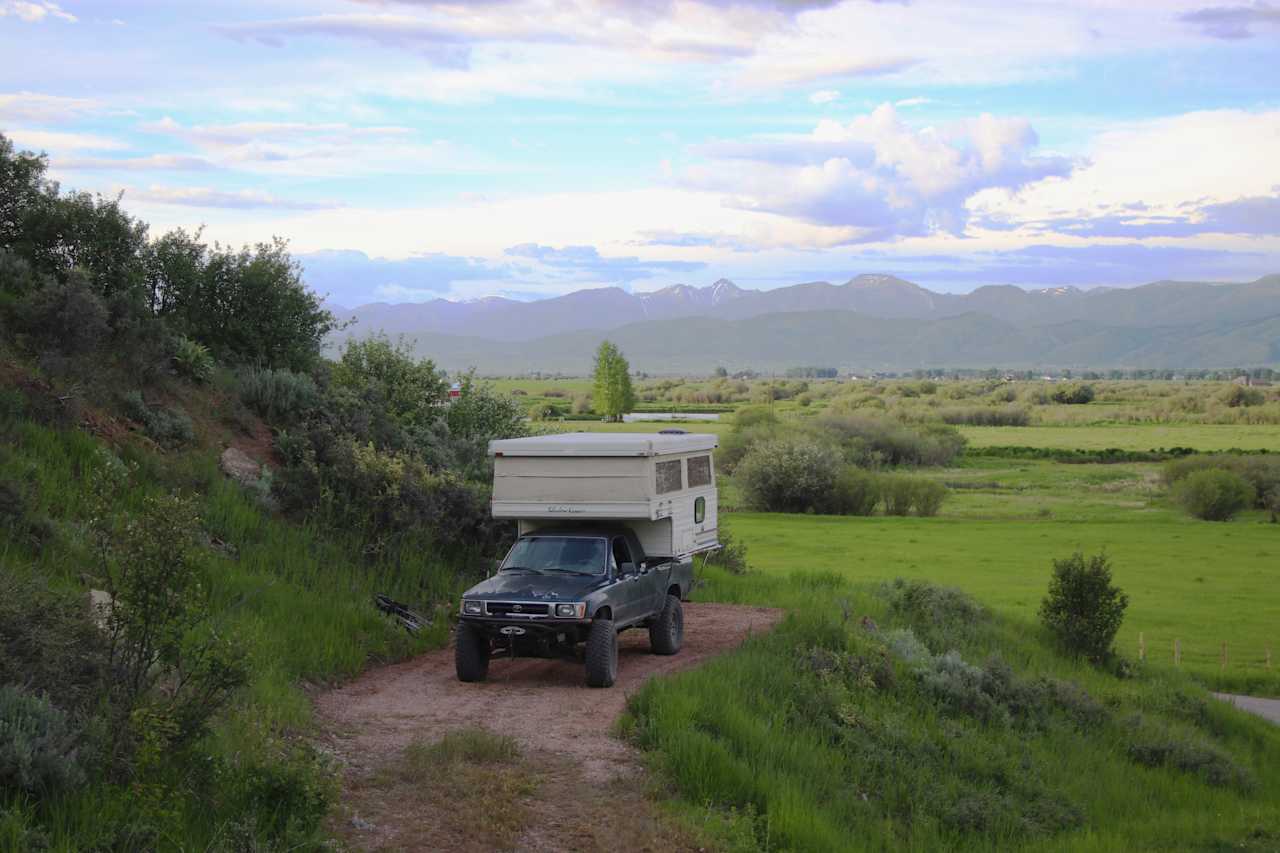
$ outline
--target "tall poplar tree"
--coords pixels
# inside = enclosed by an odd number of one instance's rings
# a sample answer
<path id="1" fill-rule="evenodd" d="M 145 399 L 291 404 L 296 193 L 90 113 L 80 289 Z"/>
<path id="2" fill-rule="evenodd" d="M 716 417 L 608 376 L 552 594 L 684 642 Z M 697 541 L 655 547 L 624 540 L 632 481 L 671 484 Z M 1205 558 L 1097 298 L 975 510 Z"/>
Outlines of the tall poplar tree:
<path id="1" fill-rule="evenodd" d="M 634 408 L 635 398 L 631 383 L 629 363 L 613 343 L 606 340 L 601 343 L 597 351 L 595 363 L 593 393 L 593 410 L 612 421 L 620 421 L 622 415 Z"/>

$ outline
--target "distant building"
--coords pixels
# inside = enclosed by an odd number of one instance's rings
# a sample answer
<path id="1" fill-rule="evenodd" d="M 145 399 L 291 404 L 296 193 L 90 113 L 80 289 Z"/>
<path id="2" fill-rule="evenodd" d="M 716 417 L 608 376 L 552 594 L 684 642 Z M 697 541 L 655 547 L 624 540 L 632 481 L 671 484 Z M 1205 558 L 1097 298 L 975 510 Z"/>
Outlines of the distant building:
<path id="1" fill-rule="evenodd" d="M 1271 383 L 1265 380 L 1252 378 L 1250 375 L 1243 375 L 1232 380 L 1233 384 L 1246 387 L 1270 387 Z"/>

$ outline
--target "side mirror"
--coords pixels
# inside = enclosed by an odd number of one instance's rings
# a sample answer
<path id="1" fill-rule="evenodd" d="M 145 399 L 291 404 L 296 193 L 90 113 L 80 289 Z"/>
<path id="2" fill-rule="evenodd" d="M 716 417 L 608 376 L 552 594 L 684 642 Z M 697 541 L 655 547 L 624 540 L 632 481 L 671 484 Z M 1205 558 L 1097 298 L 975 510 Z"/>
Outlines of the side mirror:
<path id="1" fill-rule="evenodd" d="M 637 570 L 636 564 L 629 562 L 625 562 L 618 565 L 618 573 L 620 577 L 635 574 Z"/>

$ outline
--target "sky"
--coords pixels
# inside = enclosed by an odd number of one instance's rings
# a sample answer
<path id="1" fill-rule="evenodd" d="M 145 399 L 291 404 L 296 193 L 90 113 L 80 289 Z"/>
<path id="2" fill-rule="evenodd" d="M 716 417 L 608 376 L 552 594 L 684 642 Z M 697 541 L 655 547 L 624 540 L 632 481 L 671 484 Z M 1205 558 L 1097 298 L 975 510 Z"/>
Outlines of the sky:
<path id="1" fill-rule="evenodd" d="M 157 235 L 174 228 L 201 229 L 206 240 L 238 245 L 285 237 L 314 285 L 339 305 L 503 296 L 525 300 L 606 285 L 643 293 L 677 283 L 705 286 L 723 277 L 751 289 L 888 272 L 939 291 L 964 292 L 989 283 L 1042 287 L 1130 286 L 1162 279 L 1244 281 L 1280 271 L 1280 1 L 983 0 L 245 0 L 0 0 L 0 130 L 20 148 L 48 153 L 51 174 L 66 188 L 115 195 Z"/>

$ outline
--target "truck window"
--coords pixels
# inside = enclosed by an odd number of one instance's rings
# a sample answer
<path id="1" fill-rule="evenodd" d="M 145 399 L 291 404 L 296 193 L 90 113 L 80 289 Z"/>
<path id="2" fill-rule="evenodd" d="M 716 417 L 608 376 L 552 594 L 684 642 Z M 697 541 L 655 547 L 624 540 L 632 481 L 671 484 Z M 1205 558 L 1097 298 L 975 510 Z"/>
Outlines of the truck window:
<path id="1" fill-rule="evenodd" d="M 515 570 L 550 572 L 560 571 L 599 574 L 604 573 L 608 552 L 605 538 L 564 536 L 527 536 L 519 539 L 509 552 L 502 566 L 502 571 Z"/>
<path id="2" fill-rule="evenodd" d="M 629 549 L 625 540 L 623 537 L 616 537 L 613 541 L 613 556 L 615 567 L 619 566 L 624 563 L 628 563 L 632 562 Z"/>
<path id="3" fill-rule="evenodd" d="M 656 490 L 658 494 L 662 494 L 682 489 L 682 464 L 680 460 L 661 462 L 656 463 Z"/>
<path id="4" fill-rule="evenodd" d="M 711 470 L 711 460 L 710 455 L 687 458 L 688 474 L 688 486 L 692 488 L 710 485 L 712 481 Z"/>
<path id="5" fill-rule="evenodd" d="M 702 524 L 705 518 L 705 497 L 699 497 L 695 500 L 694 509 L 694 520 L 695 524 Z"/>

